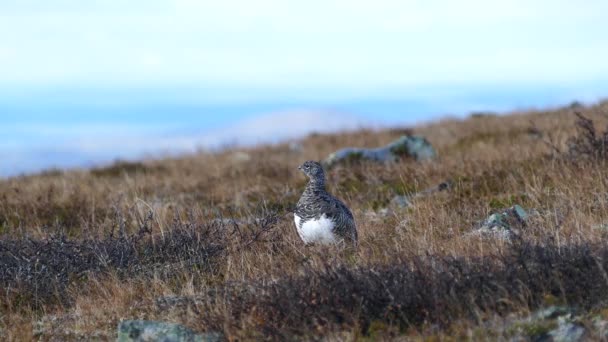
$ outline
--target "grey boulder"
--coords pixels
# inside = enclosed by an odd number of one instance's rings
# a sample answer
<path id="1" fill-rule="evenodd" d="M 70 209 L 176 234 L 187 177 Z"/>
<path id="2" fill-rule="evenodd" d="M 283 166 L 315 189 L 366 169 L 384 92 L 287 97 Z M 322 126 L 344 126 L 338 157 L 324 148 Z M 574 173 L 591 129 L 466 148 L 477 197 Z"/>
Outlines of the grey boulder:
<path id="1" fill-rule="evenodd" d="M 360 160 L 366 160 L 380 162 L 393 162 L 405 157 L 410 157 L 420 161 L 436 158 L 436 151 L 428 141 L 424 137 L 418 136 L 411 136 L 405 135 L 385 146 L 378 148 L 358 148 L 352 147 L 339 150 L 329 155 L 323 162 L 324 167 L 329 168 L 341 162 Z"/>
<path id="2" fill-rule="evenodd" d="M 182 325 L 164 322 L 140 320 L 128 320 L 121 321 L 118 327 L 118 342 L 142 342 L 151 341 L 174 342 L 184 341 L 191 342 L 215 342 L 223 340 L 221 334 L 217 333 L 198 334 Z"/>

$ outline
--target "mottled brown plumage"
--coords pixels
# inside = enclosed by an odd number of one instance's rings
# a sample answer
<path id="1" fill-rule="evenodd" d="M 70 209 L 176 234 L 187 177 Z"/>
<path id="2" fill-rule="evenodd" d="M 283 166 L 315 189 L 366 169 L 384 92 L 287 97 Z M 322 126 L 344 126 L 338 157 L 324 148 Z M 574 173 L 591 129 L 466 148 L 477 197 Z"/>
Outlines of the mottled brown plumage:
<path id="1" fill-rule="evenodd" d="M 351 244 L 356 244 L 358 238 L 357 234 L 355 221 L 351 212 L 344 203 L 327 192 L 325 185 L 325 176 L 322 166 L 317 162 L 311 161 L 307 161 L 298 168 L 309 177 L 309 182 L 297 204 L 294 214 L 297 229 L 300 236 L 305 243 L 317 242 L 326 243 L 338 243 L 345 242 Z"/>

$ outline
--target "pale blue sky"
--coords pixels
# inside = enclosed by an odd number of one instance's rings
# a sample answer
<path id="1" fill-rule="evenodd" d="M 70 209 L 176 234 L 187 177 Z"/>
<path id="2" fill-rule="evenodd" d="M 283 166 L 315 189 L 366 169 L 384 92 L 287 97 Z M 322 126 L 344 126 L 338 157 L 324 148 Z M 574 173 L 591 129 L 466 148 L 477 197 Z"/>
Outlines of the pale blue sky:
<path id="1" fill-rule="evenodd" d="M 560 105 L 573 100 L 594 101 L 608 94 L 608 1 L 490 1 L 474 0 L 452 1 L 321 1 L 239 0 L 217 1 L 164 1 L 0 0 L 0 154 L 3 158 L 0 176 L 52 166 L 82 166 L 103 163 L 116 158 L 131 158 L 163 152 L 178 152 L 235 141 L 238 134 L 245 143 L 300 136 L 313 130 L 353 128 L 353 122 L 362 125 L 410 124 L 448 114 L 461 115 L 473 110 L 503 110 Z M 332 116 L 331 125 L 320 125 L 317 119 Z M 282 120 L 289 115 L 299 120 Z"/>
<path id="2" fill-rule="evenodd" d="M 361 1 L 355 0 L 333 1 L 238 0 L 216 1 L 178 0 L 174 1 L 142 0 L 123 1 L 39 0 L 4 1 L 0 2 L 0 72 L 2 84 L 110 84 L 193 84 L 268 87 L 302 86 L 341 87 L 366 90 L 399 86 L 436 83 L 531 82 L 579 82 L 605 80 L 608 76 L 608 20 L 608 2 L 600 0 L 570 1 L 528 1 L 520 0 L 498 1 L 467 0 L 453 1 Z"/>

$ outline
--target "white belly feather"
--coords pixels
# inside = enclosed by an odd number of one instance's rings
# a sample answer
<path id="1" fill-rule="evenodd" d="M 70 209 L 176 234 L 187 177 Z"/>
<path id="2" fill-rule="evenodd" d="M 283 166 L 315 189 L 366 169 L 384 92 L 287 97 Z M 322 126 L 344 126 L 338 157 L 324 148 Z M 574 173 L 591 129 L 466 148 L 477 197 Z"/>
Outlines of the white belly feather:
<path id="1" fill-rule="evenodd" d="M 301 223 L 301 218 L 294 214 L 294 220 L 299 235 L 305 244 L 316 242 L 328 244 L 338 242 L 332 231 L 335 223 L 324 214 L 317 220 L 314 219 Z"/>

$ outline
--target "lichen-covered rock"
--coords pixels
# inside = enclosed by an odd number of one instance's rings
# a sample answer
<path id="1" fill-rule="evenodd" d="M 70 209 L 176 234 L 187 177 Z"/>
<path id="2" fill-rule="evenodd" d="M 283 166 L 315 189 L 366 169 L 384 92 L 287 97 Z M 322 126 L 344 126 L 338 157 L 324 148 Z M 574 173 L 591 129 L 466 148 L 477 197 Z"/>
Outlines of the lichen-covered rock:
<path id="1" fill-rule="evenodd" d="M 472 233 L 476 235 L 490 235 L 506 239 L 510 239 L 514 232 L 514 228 L 518 226 L 523 226 L 528 218 L 527 212 L 519 205 L 516 205 L 507 209 L 501 213 L 496 213 L 491 215 L 481 223 L 480 227 Z"/>
<path id="2" fill-rule="evenodd" d="M 538 310 L 533 316 L 534 319 L 539 320 L 554 319 L 572 314 L 573 312 L 572 308 L 567 307 L 563 306 L 551 305 L 553 306 L 546 307 Z"/>
<path id="3" fill-rule="evenodd" d="M 118 336 L 117 341 L 122 342 L 128 342 L 135 341 L 139 342 L 150 341 L 177 342 L 181 341 L 196 342 L 212 342 L 221 341 L 221 335 L 217 333 L 198 334 L 191 330 L 181 325 L 171 323 L 140 320 L 128 320 L 120 322 L 118 329 Z"/>
<path id="4" fill-rule="evenodd" d="M 577 323 L 571 321 L 570 316 L 566 315 L 558 318 L 558 327 L 547 334 L 552 337 L 554 342 L 576 342 L 582 340 L 586 332 L 585 327 Z"/>
<path id="5" fill-rule="evenodd" d="M 604 320 L 602 317 L 596 316 L 598 317 L 594 317 L 593 321 L 592 326 L 596 333 L 599 337 L 608 340 L 608 320 Z"/>
<path id="6" fill-rule="evenodd" d="M 324 167 L 329 168 L 341 162 L 361 160 L 366 160 L 380 162 L 393 162 L 405 157 L 410 157 L 420 161 L 431 159 L 436 157 L 436 151 L 424 137 L 418 136 L 409 136 L 405 135 L 393 142 L 383 147 L 377 148 L 345 148 L 337 151 L 329 155 L 323 162 Z"/>
<path id="7" fill-rule="evenodd" d="M 586 326 L 581 323 L 582 317 L 576 316 L 574 308 L 563 306 L 552 306 L 543 308 L 526 318 L 517 320 L 508 325 L 506 330 L 516 334 L 511 340 L 553 341 L 554 342 L 575 342 L 584 340 L 588 336 Z"/>

